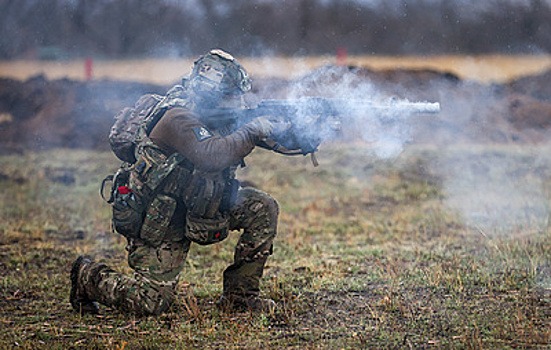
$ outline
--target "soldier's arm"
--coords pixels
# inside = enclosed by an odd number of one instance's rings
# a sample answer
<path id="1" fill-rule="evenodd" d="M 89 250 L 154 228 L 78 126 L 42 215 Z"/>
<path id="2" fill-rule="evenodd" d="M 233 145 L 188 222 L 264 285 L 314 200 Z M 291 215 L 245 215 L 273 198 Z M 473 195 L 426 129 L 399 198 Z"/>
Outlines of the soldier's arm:
<path id="1" fill-rule="evenodd" d="M 175 108 L 168 111 L 153 129 L 150 135 L 151 140 L 162 148 L 169 152 L 178 152 L 194 164 L 198 169 L 206 171 L 218 171 L 237 164 L 253 150 L 260 137 L 255 129 L 249 125 L 244 126 L 227 136 L 220 136 L 213 133 L 190 112 L 184 109 Z"/>

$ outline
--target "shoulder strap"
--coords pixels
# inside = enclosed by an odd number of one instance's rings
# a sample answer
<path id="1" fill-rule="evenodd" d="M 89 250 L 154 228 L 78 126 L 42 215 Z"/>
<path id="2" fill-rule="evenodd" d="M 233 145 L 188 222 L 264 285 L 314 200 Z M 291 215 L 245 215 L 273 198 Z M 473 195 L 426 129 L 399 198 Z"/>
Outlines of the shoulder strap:
<path id="1" fill-rule="evenodd" d="M 184 107 L 189 107 L 192 103 L 187 97 L 184 87 L 180 85 L 176 85 L 169 90 L 166 95 L 159 100 L 159 101 L 143 120 L 138 130 L 136 141 L 137 147 L 135 148 L 136 160 L 142 151 L 144 145 L 155 146 L 149 138 L 150 133 L 167 111 L 172 108 L 177 106 Z"/>

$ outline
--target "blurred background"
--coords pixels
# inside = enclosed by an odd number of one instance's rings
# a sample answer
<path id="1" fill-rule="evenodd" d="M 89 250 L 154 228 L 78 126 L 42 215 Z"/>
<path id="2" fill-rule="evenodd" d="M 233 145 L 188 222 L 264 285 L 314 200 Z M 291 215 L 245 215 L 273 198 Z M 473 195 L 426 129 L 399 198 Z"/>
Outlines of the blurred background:
<path id="1" fill-rule="evenodd" d="M 480 54 L 494 53 L 509 54 L 542 54 L 551 51 L 551 2 L 546 0 L 323 0 L 272 1 L 268 0 L 115 0 L 0 0 L 0 59 L 64 59 L 94 56 L 104 58 L 165 57 L 183 57 L 194 56 L 213 47 L 222 47 L 239 56 L 279 55 L 310 55 L 333 54 L 339 50 L 346 50 L 351 55 L 364 54 L 391 55 Z"/>

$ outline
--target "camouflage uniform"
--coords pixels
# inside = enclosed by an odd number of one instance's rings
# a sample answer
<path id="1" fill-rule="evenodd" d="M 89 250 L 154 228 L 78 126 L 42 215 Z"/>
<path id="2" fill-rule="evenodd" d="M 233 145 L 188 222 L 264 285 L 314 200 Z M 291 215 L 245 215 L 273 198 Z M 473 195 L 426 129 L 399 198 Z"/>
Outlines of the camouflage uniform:
<path id="1" fill-rule="evenodd" d="M 144 192 L 148 184 L 155 181 L 153 174 L 168 161 L 170 155 L 177 154 L 182 159 L 154 191 L 154 195 L 147 206 L 139 234 L 128 239 L 128 264 L 135 272 L 133 277 L 125 276 L 100 263 L 81 257 L 74 262 L 71 274 L 72 285 L 70 301 L 73 307 L 79 311 L 98 312 L 97 302 L 125 311 L 146 315 L 156 315 L 166 311 L 174 300 L 176 286 L 192 241 L 198 238 L 189 232 L 199 227 L 198 233 L 210 239 L 207 244 L 222 241 L 230 230 L 244 230 L 235 249 L 234 262 L 224 271 L 223 300 L 234 306 L 264 306 L 259 297 L 259 285 L 267 258 L 272 254 L 272 244 L 277 231 L 278 203 L 266 193 L 252 187 L 238 188 L 230 201 L 225 196 L 228 183 L 233 183 L 237 166 L 269 132 L 262 122 L 252 122 L 229 134 L 207 126 L 193 105 L 184 104 L 168 110 L 155 126 L 141 148 L 138 159 L 130 174 L 129 187 L 137 193 Z M 197 214 L 198 227 L 190 228 L 195 219 L 191 214 Z M 216 230 L 210 230 L 210 223 L 215 226 Z M 246 84 L 240 82 L 242 87 L 247 88 Z"/>
<path id="2" fill-rule="evenodd" d="M 192 242 L 181 235 L 182 225 L 174 219 L 157 247 L 141 239 L 130 240 L 127 247 L 129 265 L 135 272 L 134 277 L 129 277 L 114 271 L 103 264 L 93 262 L 83 265 L 79 282 L 84 288 L 84 292 L 89 298 L 102 304 L 138 314 L 159 314 L 165 311 L 174 300 L 174 292 L 188 252 Z M 259 283 L 266 260 L 272 252 L 272 243 L 276 234 L 278 210 L 276 201 L 265 193 L 250 187 L 239 189 L 237 201 L 231 209 L 230 220 L 230 228 L 234 230 L 244 229 L 235 250 L 234 261 L 224 272 L 224 295 L 240 297 L 259 296 Z"/>

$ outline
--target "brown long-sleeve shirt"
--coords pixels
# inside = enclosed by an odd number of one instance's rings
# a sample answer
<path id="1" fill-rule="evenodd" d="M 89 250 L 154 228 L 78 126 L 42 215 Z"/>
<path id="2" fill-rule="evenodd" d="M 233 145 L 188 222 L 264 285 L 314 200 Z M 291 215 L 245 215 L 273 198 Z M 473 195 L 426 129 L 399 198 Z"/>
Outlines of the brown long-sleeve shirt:
<path id="1" fill-rule="evenodd" d="M 186 108 L 173 108 L 167 111 L 150 133 L 150 139 L 168 154 L 178 152 L 190 161 L 199 170 L 210 172 L 219 171 L 238 164 L 253 150 L 258 139 L 256 133 L 250 126 L 246 125 L 227 136 L 222 136 L 208 129 L 206 125 L 200 121 L 198 116 Z"/>

